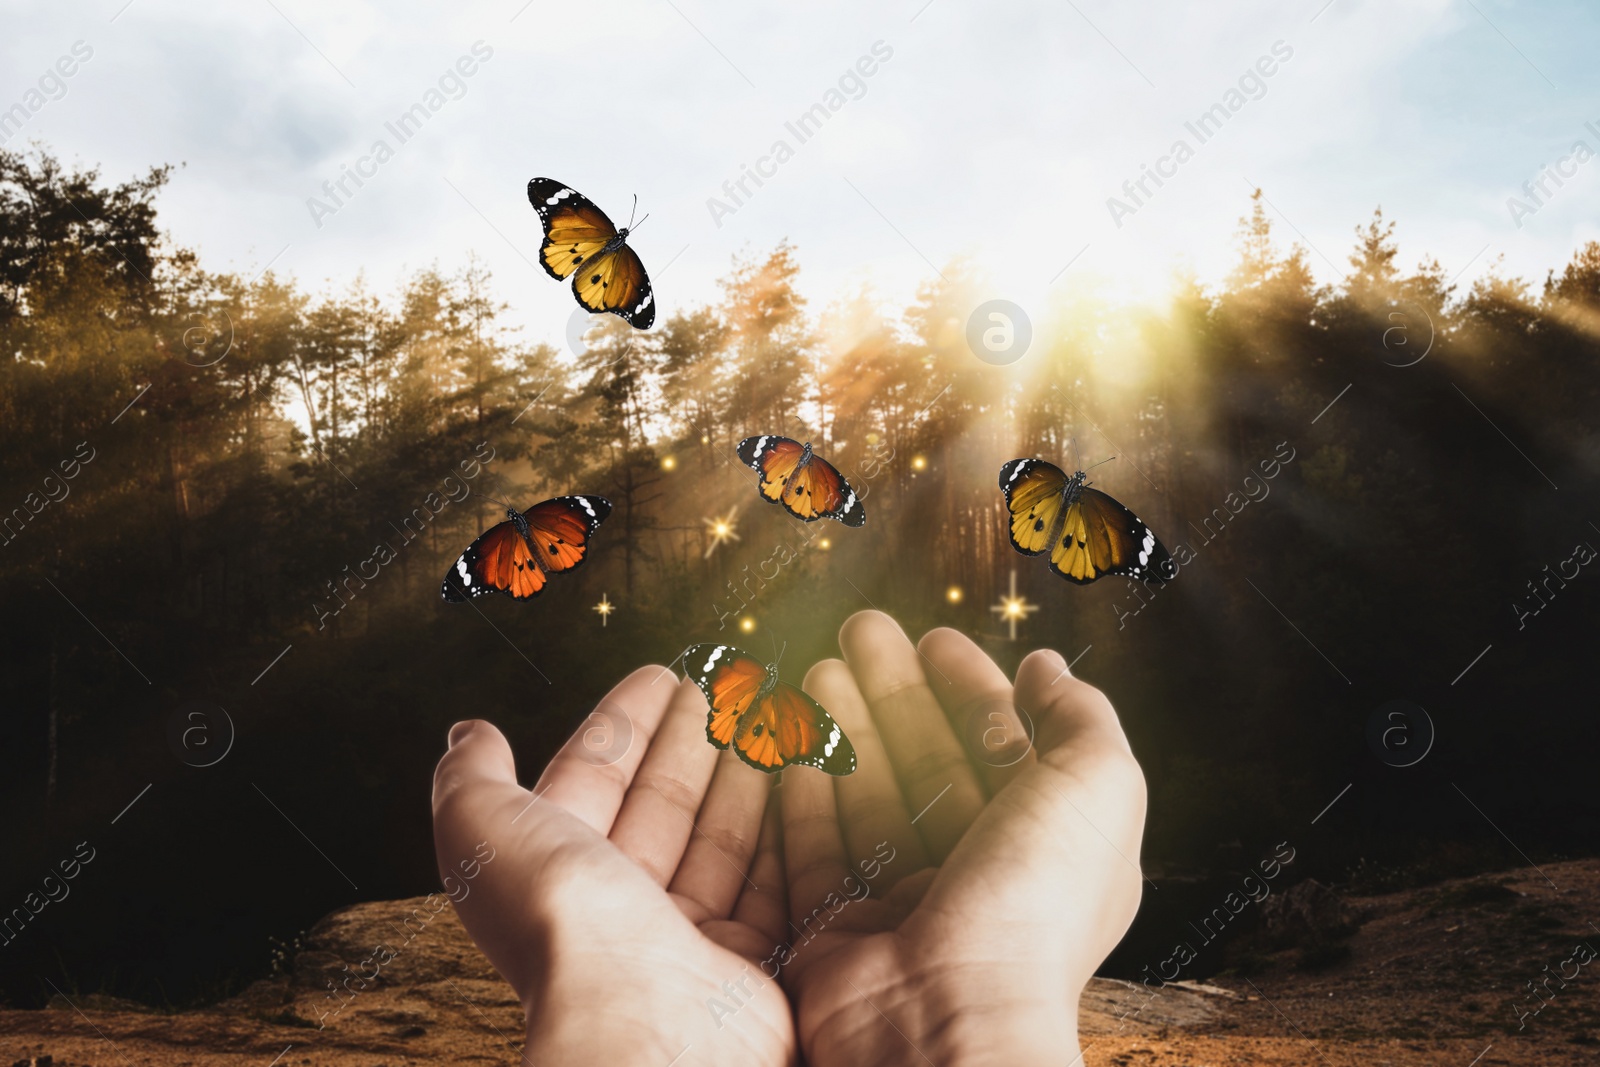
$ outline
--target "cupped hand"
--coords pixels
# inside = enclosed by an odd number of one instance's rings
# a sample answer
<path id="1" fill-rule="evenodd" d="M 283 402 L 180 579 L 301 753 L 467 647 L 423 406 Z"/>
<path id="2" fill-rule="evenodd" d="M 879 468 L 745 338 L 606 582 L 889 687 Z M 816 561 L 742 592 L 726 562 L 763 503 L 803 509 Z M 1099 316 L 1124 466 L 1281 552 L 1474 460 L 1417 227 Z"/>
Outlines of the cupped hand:
<path id="1" fill-rule="evenodd" d="M 763 978 L 759 964 L 783 936 L 786 921 L 776 807 L 763 819 L 770 778 L 706 744 L 706 706 L 700 690 L 660 667 L 646 667 L 622 680 L 551 762 L 532 791 L 518 786 L 513 752 L 501 732 L 482 720 L 457 723 L 436 772 L 433 796 L 436 853 L 442 874 L 454 874 L 464 858 L 491 854 L 456 907 L 465 928 L 520 996 L 528 1019 L 524 1063 L 792 1064 L 798 1057 L 790 1007 L 777 983 Z"/>
<path id="2" fill-rule="evenodd" d="M 848 619 L 839 636 L 844 659 L 819 662 L 806 677 L 805 688 L 831 712 L 857 747 L 858 771 L 834 780 L 809 768 L 785 769 L 780 792 L 791 926 L 781 974 L 795 1004 L 800 1047 L 811 1064 L 1066 1064 L 1077 1062 L 1076 1003 L 1090 975 L 1125 933 L 1138 907 L 1142 883 L 1138 860 L 1145 810 L 1144 780 L 1108 700 L 1094 688 L 1073 678 L 1057 652 L 1037 651 L 1021 662 L 1014 686 L 980 648 L 955 630 L 934 629 L 915 648 L 892 618 L 867 611 Z"/>

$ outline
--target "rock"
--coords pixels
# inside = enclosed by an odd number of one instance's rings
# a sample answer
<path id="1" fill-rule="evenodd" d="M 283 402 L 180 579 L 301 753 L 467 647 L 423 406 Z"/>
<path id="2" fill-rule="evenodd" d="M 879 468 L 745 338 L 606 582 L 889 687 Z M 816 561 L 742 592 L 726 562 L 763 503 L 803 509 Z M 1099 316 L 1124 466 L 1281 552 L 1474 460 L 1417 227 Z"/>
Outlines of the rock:
<path id="1" fill-rule="evenodd" d="M 143 1003 L 129 999 L 98 993 L 79 994 L 70 998 L 62 994 L 58 993 L 51 997 L 46 1006 L 47 1010 L 57 1010 L 71 1012 L 82 1011 L 92 1011 L 138 1013 L 152 1013 L 153 1009 Z M 48 1057 L 40 1057 L 39 1064 L 44 1065 Z"/>
<path id="2" fill-rule="evenodd" d="M 1361 911 L 1331 889 L 1312 879 L 1307 879 L 1263 901 L 1261 905 L 1262 928 L 1274 946 L 1316 944 L 1323 944 L 1348 937 L 1359 928 L 1362 918 Z"/>

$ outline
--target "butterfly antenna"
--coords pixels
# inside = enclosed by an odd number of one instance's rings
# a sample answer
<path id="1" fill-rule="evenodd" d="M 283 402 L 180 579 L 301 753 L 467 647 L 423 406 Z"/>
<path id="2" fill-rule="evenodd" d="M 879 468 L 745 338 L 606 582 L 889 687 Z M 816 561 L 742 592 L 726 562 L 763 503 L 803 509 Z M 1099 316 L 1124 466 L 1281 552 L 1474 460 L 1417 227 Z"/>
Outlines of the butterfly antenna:
<path id="1" fill-rule="evenodd" d="M 1087 472 L 1099 466 L 1112 461 L 1118 458 L 1117 456 L 1111 456 L 1106 459 L 1093 464 L 1089 467 L 1084 469 L 1082 473 L 1086 476 Z M 1085 484 L 1088 484 L 1089 480 L 1085 476 Z"/>
<path id="2" fill-rule="evenodd" d="M 637 194 L 634 194 L 633 199 L 633 206 L 630 212 L 630 217 L 628 229 L 631 231 L 634 227 L 634 217 L 636 213 L 637 201 Z"/>
<path id="3" fill-rule="evenodd" d="M 650 216 L 648 212 L 646 216 L 642 217 L 638 220 L 637 224 L 633 224 L 629 226 L 630 233 L 635 232 Z"/>

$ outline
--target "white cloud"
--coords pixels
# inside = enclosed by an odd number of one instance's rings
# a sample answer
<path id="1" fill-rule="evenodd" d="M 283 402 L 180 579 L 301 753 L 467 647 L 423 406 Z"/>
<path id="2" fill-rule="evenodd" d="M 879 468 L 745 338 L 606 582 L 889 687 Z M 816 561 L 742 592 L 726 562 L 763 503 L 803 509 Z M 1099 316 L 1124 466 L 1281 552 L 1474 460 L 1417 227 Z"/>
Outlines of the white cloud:
<path id="1" fill-rule="evenodd" d="M 1113 292 L 1161 289 L 1179 260 L 1216 280 L 1231 262 L 1233 229 L 1255 181 L 1313 245 L 1342 269 L 1353 229 L 1379 202 L 1399 223 L 1405 258 L 1431 252 L 1455 268 L 1490 243 L 1464 282 L 1503 252 L 1509 269 L 1539 278 L 1590 233 L 1586 194 L 1574 189 L 1519 233 L 1506 218 L 1503 200 L 1581 130 L 1596 75 L 1577 42 L 1596 14 L 1568 3 L 1528 12 L 1488 0 L 1337 1 L 1318 16 L 1322 2 L 1130 5 L 1080 0 L 1073 6 L 933 0 L 871 6 L 832 0 L 790 8 L 693 0 L 631 0 L 606 6 L 496 3 L 324 5 L 301 0 L 205 6 L 138 0 L 110 22 L 123 0 L 105 0 L 92 10 L 7 4 L 0 44 L 0 98 L 19 95 L 35 75 L 80 37 L 97 50 L 65 98 L 33 117 L 26 136 L 119 178 L 160 162 L 185 162 L 161 204 L 164 225 L 214 267 L 253 269 L 290 244 L 279 266 L 312 285 L 365 273 L 380 289 L 433 260 L 453 267 L 478 250 L 532 336 L 559 339 L 571 297 L 529 264 L 540 233 L 522 192 L 528 177 L 545 173 L 582 189 L 614 215 L 626 215 L 634 192 L 652 217 L 637 239 L 666 310 L 711 298 L 732 254 L 789 238 L 799 245 L 806 286 L 820 305 L 867 275 L 888 301 L 902 302 L 950 256 L 972 254 L 1005 296 L 1030 307 L 1099 275 Z M 1120 231 L 1104 205 L 1280 39 L 1295 49 L 1293 59 Z M 480 38 L 495 52 L 453 100 L 319 231 L 305 205 Z M 718 230 L 705 205 L 878 39 L 895 53 L 764 188 Z M 1052 287 L 1047 282 L 1087 243 L 1090 251 Z"/>

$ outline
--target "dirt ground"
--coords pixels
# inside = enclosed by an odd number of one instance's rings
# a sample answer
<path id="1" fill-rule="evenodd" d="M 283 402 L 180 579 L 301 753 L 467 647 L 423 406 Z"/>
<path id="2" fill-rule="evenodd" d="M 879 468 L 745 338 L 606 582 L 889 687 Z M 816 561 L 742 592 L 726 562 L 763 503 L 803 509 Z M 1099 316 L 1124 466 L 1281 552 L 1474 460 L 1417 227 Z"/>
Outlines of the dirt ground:
<path id="1" fill-rule="evenodd" d="M 1308 962 L 1297 949 L 1263 954 L 1247 973 L 1164 987 L 1153 997 L 1131 984 L 1097 979 L 1083 997 L 1081 1021 L 1085 1067 L 1301 1067 L 1478 1067 L 1600 1065 L 1600 961 L 1579 963 L 1574 949 L 1581 941 L 1600 949 L 1600 860 L 1583 860 L 1447 882 L 1426 889 L 1349 900 L 1362 922 L 1342 949 Z M 508 1064 L 517 1062 L 522 1021 L 516 999 L 467 938 L 448 906 L 436 914 L 420 899 L 362 904 L 327 916 L 312 932 L 283 975 L 255 983 L 239 996 L 200 1011 L 158 1014 L 103 997 L 56 998 L 45 1011 L 0 1011 L 0 1066 L 50 1057 L 54 1067 L 247 1067 L 393 1067 L 414 1063 Z M 352 971 L 377 977 L 335 1013 L 327 983 Z M 389 961 L 372 956 L 380 941 L 397 951 Z"/>

